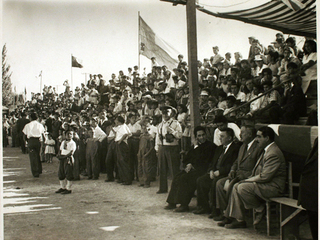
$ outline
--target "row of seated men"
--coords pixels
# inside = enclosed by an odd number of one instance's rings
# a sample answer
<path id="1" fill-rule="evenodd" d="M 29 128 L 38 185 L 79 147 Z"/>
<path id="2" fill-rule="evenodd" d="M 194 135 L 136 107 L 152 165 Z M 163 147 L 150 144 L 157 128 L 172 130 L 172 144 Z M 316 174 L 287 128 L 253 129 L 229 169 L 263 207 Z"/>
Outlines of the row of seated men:
<path id="1" fill-rule="evenodd" d="M 286 174 L 286 166 L 285 159 L 282 152 L 274 141 L 275 135 L 274 131 L 269 127 L 263 127 L 258 130 L 253 126 L 242 126 L 240 134 L 241 142 L 234 141 L 234 131 L 226 126 L 221 128 L 220 138 L 221 145 L 217 146 L 213 143 L 207 140 L 206 131 L 203 127 L 199 126 L 194 129 L 196 143 L 187 154 L 183 161 L 184 166 L 184 170 L 175 175 L 167 199 L 168 204 L 165 209 L 177 212 L 184 212 L 189 211 L 189 204 L 196 191 L 197 201 L 197 207 L 194 214 L 210 214 L 208 218 L 212 218 L 217 221 L 218 226 L 229 228 L 242 228 L 246 227 L 245 215 L 245 209 L 255 209 L 256 214 L 255 218 L 254 225 L 258 224 L 262 220 L 265 213 L 265 201 L 272 197 L 278 196 L 285 190 Z"/>

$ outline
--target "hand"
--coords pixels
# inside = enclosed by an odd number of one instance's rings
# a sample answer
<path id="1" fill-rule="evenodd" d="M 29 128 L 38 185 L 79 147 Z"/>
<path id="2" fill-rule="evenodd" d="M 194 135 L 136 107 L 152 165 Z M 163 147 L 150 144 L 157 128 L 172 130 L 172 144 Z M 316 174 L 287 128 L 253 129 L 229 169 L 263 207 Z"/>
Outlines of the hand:
<path id="1" fill-rule="evenodd" d="M 210 179 L 214 179 L 214 173 L 212 169 L 209 173 L 210 175 Z"/>
<path id="2" fill-rule="evenodd" d="M 231 170 L 228 176 L 230 179 L 234 179 L 236 174 L 235 171 Z"/>
<path id="3" fill-rule="evenodd" d="M 192 168 L 193 167 L 191 163 L 190 163 L 186 165 L 185 172 L 187 172 L 188 173 Z"/>
<path id="4" fill-rule="evenodd" d="M 218 177 L 220 174 L 219 170 L 216 170 L 214 173 L 214 177 Z"/>

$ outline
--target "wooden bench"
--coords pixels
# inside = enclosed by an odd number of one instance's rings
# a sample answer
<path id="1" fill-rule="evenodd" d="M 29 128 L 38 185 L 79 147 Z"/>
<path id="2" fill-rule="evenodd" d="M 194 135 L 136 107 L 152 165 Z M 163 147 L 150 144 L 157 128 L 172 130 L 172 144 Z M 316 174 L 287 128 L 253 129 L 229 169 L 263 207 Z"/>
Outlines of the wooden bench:
<path id="1" fill-rule="evenodd" d="M 293 187 L 299 187 L 299 183 L 293 183 L 292 172 L 292 163 L 288 161 L 288 197 L 286 196 L 271 198 L 266 203 L 266 213 L 267 231 L 267 235 L 270 236 L 270 231 L 271 209 L 271 203 L 275 203 L 280 205 L 280 240 L 288 239 L 287 236 L 293 236 L 297 239 L 299 239 L 299 222 L 297 217 L 301 212 L 305 210 L 303 207 L 297 205 L 298 200 L 293 199 Z M 255 211 L 253 211 L 253 221 L 255 218 Z"/>
<path id="2" fill-rule="evenodd" d="M 303 211 L 306 210 L 302 207 L 297 205 L 298 200 L 294 199 L 285 197 L 280 197 L 278 198 L 271 198 L 270 201 L 273 202 L 280 204 L 280 239 L 282 240 L 290 238 L 291 240 L 291 236 L 292 236 L 296 237 L 293 239 L 299 239 L 299 224 L 300 226 L 299 220 L 297 216 Z"/>

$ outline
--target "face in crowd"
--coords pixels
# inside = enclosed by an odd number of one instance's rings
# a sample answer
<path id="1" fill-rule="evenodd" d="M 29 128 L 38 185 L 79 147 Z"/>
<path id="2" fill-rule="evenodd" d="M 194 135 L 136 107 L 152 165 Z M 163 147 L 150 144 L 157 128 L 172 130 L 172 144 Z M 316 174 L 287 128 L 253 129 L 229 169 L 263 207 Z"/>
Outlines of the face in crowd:
<path id="1" fill-rule="evenodd" d="M 201 130 L 199 130 L 198 132 L 197 130 L 196 136 L 196 140 L 198 144 L 203 144 L 206 140 L 206 135 L 205 131 Z"/>

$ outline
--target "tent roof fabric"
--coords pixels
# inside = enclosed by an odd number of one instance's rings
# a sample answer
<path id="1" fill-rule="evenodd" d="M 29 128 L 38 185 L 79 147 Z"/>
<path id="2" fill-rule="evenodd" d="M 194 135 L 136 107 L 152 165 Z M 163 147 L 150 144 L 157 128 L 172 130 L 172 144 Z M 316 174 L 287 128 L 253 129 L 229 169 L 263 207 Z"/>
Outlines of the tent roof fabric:
<path id="1" fill-rule="evenodd" d="M 198 10 L 217 17 L 237 20 L 256 25 L 273 29 L 278 30 L 286 34 L 291 34 L 308 37 L 316 38 L 316 0 L 302 0 L 303 8 L 297 11 L 293 10 L 280 0 L 272 0 L 272 1 L 254 8 L 243 10 L 231 12 L 218 13 L 212 12 L 202 7 L 198 6 Z"/>

